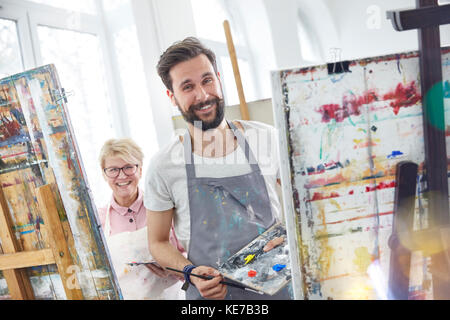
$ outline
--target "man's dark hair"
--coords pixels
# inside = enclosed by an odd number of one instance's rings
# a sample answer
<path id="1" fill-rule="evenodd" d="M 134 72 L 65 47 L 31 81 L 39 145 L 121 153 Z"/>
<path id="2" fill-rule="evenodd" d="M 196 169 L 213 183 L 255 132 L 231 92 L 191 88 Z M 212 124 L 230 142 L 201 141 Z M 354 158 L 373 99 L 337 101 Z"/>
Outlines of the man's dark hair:
<path id="1" fill-rule="evenodd" d="M 189 60 L 198 56 L 201 54 L 205 54 L 211 63 L 217 75 L 216 57 L 214 52 L 207 48 L 195 37 L 188 37 L 181 41 L 176 42 L 167 49 L 161 56 L 157 66 L 157 71 L 167 89 L 173 92 L 172 80 L 169 73 L 172 67 L 173 67 L 179 63 Z"/>

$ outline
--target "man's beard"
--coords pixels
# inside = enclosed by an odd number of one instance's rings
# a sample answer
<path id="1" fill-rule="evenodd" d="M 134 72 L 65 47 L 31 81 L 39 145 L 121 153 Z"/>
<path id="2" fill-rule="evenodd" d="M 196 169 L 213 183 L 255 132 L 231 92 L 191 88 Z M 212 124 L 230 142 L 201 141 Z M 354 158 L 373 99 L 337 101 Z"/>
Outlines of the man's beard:
<path id="1" fill-rule="evenodd" d="M 183 112 L 177 103 L 178 108 L 186 121 L 197 127 L 199 122 L 201 125 L 201 130 L 205 131 L 216 128 L 220 125 L 224 118 L 224 112 L 225 106 L 224 99 L 217 98 L 213 98 L 206 101 L 193 105 L 191 105 L 187 111 Z M 216 104 L 216 114 L 214 119 L 210 121 L 204 121 L 199 118 L 194 112 L 207 105 L 213 105 Z"/>

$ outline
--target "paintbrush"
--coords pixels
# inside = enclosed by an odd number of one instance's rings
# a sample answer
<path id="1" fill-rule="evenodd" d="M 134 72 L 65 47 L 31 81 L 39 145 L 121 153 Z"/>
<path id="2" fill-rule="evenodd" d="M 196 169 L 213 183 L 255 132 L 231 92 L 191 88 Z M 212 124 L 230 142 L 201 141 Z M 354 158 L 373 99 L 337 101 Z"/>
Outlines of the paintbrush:
<path id="1" fill-rule="evenodd" d="M 226 281 L 223 280 L 218 283 L 220 283 L 229 286 L 234 287 L 247 291 L 255 293 L 262 295 L 264 294 L 264 292 L 252 289 L 239 284 L 233 283 Z M 200 278 L 206 280 L 210 280 L 214 278 L 213 276 L 207 276 L 190 273 L 190 276 L 192 276 Z M 187 274 L 187 272 L 175 269 L 168 267 L 164 268 L 179 273 Z"/>
<path id="2" fill-rule="evenodd" d="M 153 262 L 133 262 L 125 263 L 130 266 L 149 265 L 152 264 L 158 266 L 159 266 L 157 262 L 155 261 L 151 261 Z"/>

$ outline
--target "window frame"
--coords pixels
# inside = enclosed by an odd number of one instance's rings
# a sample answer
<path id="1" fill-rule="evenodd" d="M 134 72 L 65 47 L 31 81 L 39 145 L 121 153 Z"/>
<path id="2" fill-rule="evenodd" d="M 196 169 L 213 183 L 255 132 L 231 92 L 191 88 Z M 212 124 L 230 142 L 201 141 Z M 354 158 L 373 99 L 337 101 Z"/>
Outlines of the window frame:
<path id="1" fill-rule="evenodd" d="M 23 10 L 22 6 L 4 1 L 0 2 L 0 18 L 13 21 L 16 23 L 19 46 L 21 54 L 22 61 L 22 65 L 24 70 L 33 68 L 36 66 L 36 62 L 33 48 L 29 31 L 29 26 L 27 13 Z"/>
<path id="2" fill-rule="evenodd" d="M 123 91 L 121 87 L 119 74 L 117 68 L 113 62 L 111 44 L 107 36 L 106 28 L 104 20 L 104 16 L 100 0 L 94 0 L 97 8 L 97 15 L 71 11 L 25 0 L 0 0 L 0 18 L 14 20 L 17 24 L 19 40 L 24 70 L 28 70 L 43 65 L 43 61 L 39 43 L 38 30 L 38 26 L 44 26 L 83 33 L 91 34 L 97 36 L 100 46 L 101 55 L 103 60 L 107 91 L 110 99 L 110 109 L 112 113 L 112 124 L 114 136 L 130 136 L 130 130 L 126 113 L 120 112 L 125 109 L 125 104 Z M 76 14 L 78 25 L 68 26 L 67 21 L 75 16 Z M 65 90 L 70 92 L 70 87 Z"/>

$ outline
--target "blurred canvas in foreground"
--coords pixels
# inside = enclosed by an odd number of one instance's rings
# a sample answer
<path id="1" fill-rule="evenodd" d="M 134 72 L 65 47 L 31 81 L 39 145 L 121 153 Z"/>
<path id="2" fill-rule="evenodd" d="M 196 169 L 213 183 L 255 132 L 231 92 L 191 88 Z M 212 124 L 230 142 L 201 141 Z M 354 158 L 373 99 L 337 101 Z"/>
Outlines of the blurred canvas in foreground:
<path id="1" fill-rule="evenodd" d="M 286 214 L 296 221 L 296 230 L 288 231 L 288 239 L 295 239 L 301 266 L 294 266 L 301 275 L 304 296 L 308 299 L 387 299 L 390 251 L 387 241 L 392 232 L 396 164 L 401 161 L 413 161 L 419 165 L 414 222 L 414 230 L 427 228 L 427 199 L 424 178 L 424 145 L 419 63 L 418 51 L 399 54 L 349 61 L 349 72 L 329 73 L 326 65 L 278 71 L 272 73 L 274 92 L 274 113 L 281 143 L 281 161 L 284 174 L 283 190 L 285 207 L 293 207 Z M 420 252 L 413 252 L 411 264 L 409 299 L 433 299 L 433 294 L 429 259 Z M 446 48 L 442 52 L 447 156 L 449 160 L 450 137 L 450 49 Z"/>
<path id="2" fill-rule="evenodd" d="M 0 181 L 8 203 L 14 224 L 14 229 L 24 251 L 47 248 L 43 235 L 46 231 L 46 227 L 38 209 L 35 188 L 52 183 L 56 186 L 53 191 L 61 201 L 58 204 L 59 215 L 74 263 L 73 270 L 67 271 L 76 276 L 85 299 L 117 299 L 120 295 L 117 289 L 97 221 L 96 209 L 91 196 L 67 110 L 65 96 L 58 79 L 54 65 L 48 65 L 0 80 Z M 56 265 L 27 268 L 36 299 L 62 299 L 66 298 Z M 0 276 L 0 299 L 9 299 L 9 294 L 5 279 Z"/>

